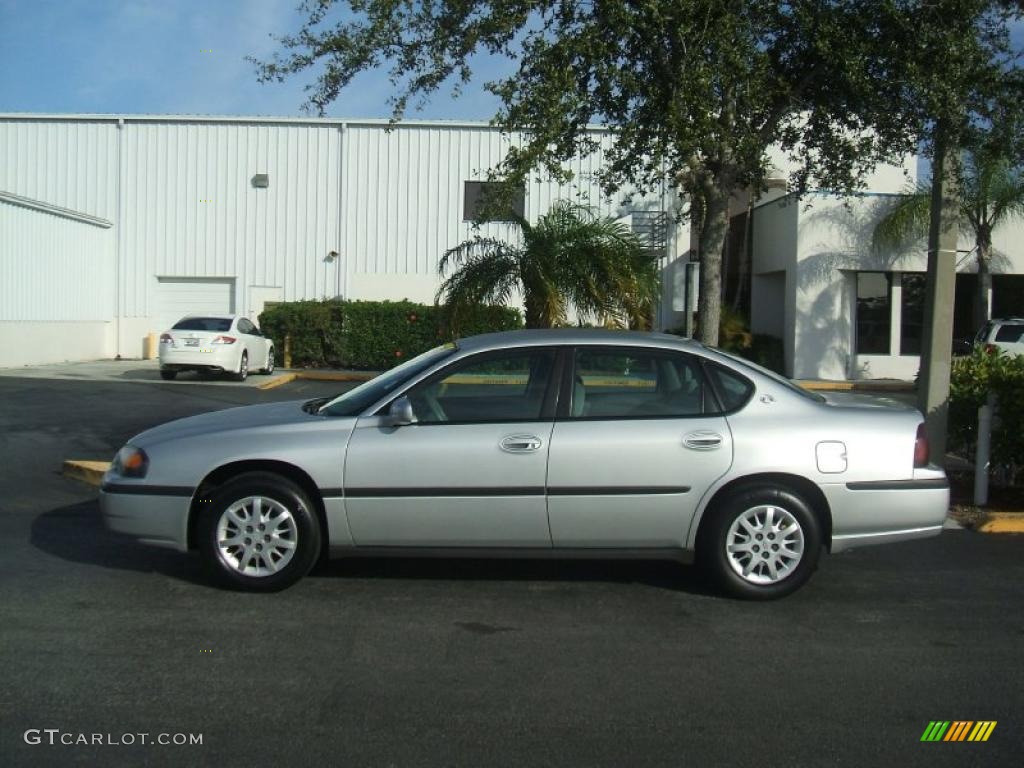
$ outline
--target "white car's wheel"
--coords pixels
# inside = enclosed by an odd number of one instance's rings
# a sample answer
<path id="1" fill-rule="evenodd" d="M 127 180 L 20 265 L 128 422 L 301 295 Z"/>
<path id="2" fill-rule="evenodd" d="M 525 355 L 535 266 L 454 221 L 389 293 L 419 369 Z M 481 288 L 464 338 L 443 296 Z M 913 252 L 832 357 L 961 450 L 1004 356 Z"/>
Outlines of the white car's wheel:
<path id="1" fill-rule="evenodd" d="M 243 382 L 247 379 L 248 373 L 248 356 L 247 351 L 243 351 L 241 357 L 238 371 L 233 374 L 233 379 L 239 382 Z"/>
<path id="2" fill-rule="evenodd" d="M 199 542 L 204 564 L 215 580 L 227 586 L 253 591 L 275 591 L 288 587 L 309 572 L 319 556 L 321 537 L 319 522 L 310 499 L 300 487 L 286 478 L 271 473 L 254 472 L 239 476 L 216 491 L 204 507 L 199 524 Z"/>
<path id="3" fill-rule="evenodd" d="M 821 548 L 821 535 L 818 520 L 810 506 L 801 496 L 789 489 L 761 486 L 742 489 L 719 503 L 702 529 L 698 549 L 698 558 L 723 589 L 734 596 L 749 599 L 775 599 L 792 593 L 808 580 L 817 566 Z"/>
<path id="4" fill-rule="evenodd" d="M 272 346 L 268 349 L 266 366 L 259 372 L 266 375 L 269 375 L 273 373 L 275 368 L 275 360 L 274 358 L 275 352 Z"/>

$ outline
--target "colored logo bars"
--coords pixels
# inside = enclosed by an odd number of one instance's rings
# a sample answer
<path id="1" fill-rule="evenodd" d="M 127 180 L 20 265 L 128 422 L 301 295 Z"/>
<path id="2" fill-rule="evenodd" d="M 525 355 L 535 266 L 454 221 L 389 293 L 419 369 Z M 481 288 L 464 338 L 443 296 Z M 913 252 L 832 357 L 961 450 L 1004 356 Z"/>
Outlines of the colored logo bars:
<path id="1" fill-rule="evenodd" d="M 998 721 L 930 721 L 921 737 L 922 742 L 931 742 L 942 741 L 959 742 L 966 741 L 979 742 L 988 741 Z"/>

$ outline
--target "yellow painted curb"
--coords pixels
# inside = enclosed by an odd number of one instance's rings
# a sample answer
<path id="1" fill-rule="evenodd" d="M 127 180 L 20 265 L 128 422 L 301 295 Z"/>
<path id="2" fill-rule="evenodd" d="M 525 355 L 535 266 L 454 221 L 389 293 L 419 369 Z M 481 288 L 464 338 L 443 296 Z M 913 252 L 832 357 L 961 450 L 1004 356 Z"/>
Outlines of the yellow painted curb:
<path id="1" fill-rule="evenodd" d="M 911 392 L 915 390 L 915 385 L 909 382 L 874 382 L 869 380 L 859 381 L 827 381 L 805 380 L 795 380 L 795 383 L 805 389 L 815 391 L 858 391 L 881 392 Z"/>
<path id="2" fill-rule="evenodd" d="M 980 532 L 987 533 L 1024 533 L 1024 514 L 1002 513 L 989 513 L 985 523 L 984 523 L 976 529 Z"/>
<path id="3" fill-rule="evenodd" d="M 258 389 L 263 390 L 270 390 L 291 382 L 295 380 L 296 374 L 291 373 L 281 375 L 276 378 L 264 383 L 258 385 Z"/>
<path id="4" fill-rule="evenodd" d="M 297 380 L 333 381 L 352 382 L 364 382 L 376 377 L 378 373 L 362 372 L 344 372 L 309 370 L 300 370 L 286 373 L 257 387 L 262 390 L 269 390 Z"/>
<path id="5" fill-rule="evenodd" d="M 101 485 L 103 475 L 110 466 L 110 462 L 98 461 L 70 460 L 65 460 L 63 463 L 62 473 L 66 476 L 83 482 L 90 485 L 98 487 Z"/>

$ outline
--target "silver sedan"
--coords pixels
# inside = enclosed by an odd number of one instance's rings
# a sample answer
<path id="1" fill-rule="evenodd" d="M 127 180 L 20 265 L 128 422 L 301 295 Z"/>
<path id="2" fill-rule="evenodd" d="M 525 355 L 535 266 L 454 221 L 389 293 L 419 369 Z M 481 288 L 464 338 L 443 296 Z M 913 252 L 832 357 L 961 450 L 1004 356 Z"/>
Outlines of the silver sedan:
<path id="1" fill-rule="evenodd" d="M 284 588 L 306 575 L 321 555 L 423 554 L 674 558 L 699 561 L 728 593 L 745 598 L 777 598 L 805 584 L 825 551 L 938 535 L 948 507 L 948 482 L 942 470 L 929 462 L 921 415 L 912 409 L 830 403 L 749 362 L 670 335 L 576 330 L 510 332 L 474 337 L 436 348 L 336 398 L 243 407 L 182 419 L 139 434 L 120 450 L 102 482 L 101 504 L 108 527 L 150 543 L 199 552 L 214 578 L 230 587 L 266 591 Z"/>

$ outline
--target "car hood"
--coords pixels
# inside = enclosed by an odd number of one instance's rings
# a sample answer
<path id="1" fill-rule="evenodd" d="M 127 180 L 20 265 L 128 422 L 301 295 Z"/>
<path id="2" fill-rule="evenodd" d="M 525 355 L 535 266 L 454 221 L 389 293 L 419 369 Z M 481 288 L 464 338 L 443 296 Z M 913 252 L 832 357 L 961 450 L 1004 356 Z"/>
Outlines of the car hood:
<path id="1" fill-rule="evenodd" d="M 134 445 L 145 447 L 172 440 L 208 434 L 260 428 L 267 428 L 321 421 L 325 418 L 302 410 L 302 405 L 308 401 L 299 400 L 230 408 L 175 420 L 148 430 L 134 437 L 130 442 Z"/>

